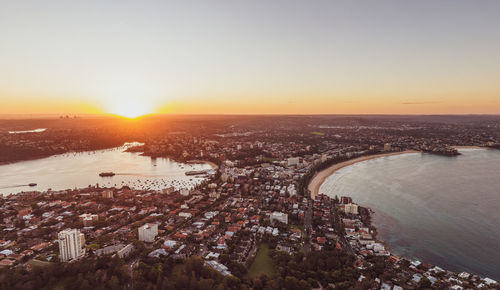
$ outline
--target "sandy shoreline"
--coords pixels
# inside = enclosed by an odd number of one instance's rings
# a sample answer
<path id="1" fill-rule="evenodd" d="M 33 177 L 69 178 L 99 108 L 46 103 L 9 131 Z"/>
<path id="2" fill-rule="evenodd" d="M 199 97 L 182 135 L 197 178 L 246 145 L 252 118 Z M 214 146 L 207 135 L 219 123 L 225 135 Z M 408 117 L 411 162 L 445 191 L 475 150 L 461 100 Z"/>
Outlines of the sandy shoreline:
<path id="1" fill-rule="evenodd" d="M 185 162 L 181 162 L 181 163 L 194 164 L 207 164 L 211 166 L 213 170 L 214 169 L 218 169 L 218 165 L 211 161 L 205 160 L 189 160 Z"/>
<path id="2" fill-rule="evenodd" d="M 478 146 L 451 146 L 454 148 L 458 150 L 461 149 L 487 149 L 489 148 Z"/>
<path id="3" fill-rule="evenodd" d="M 317 173 L 312 179 L 308 186 L 308 190 L 310 190 L 311 194 L 311 198 L 314 199 L 318 194 L 321 186 L 327 178 L 331 175 L 336 171 L 347 166 L 353 165 L 353 164 L 364 161 L 382 157 L 397 155 L 409 153 L 417 153 L 421 151 L 409 150 L 404 150 L 406 151 L 394 152 L 387 153 L 381 154 L 369 155 L 351 159 L 340 163 L 335 164 Z"/>
<path id="4" fill-rule="evenodd" d="M 218 165 L 213 162 L 209 161 L 203 160 L 204 163 L 209 164 L 212 168 L 213 169 L 218 169 Z"/>

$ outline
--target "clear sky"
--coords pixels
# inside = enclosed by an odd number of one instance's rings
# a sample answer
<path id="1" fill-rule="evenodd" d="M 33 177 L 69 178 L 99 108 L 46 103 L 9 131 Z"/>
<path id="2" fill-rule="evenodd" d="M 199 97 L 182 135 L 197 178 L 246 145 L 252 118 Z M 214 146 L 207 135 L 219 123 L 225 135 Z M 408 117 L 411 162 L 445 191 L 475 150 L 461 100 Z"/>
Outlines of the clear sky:
<path id="1" fill-rule="evenodd" d="M 123 1 L 49 1 L 0 0 L 0 114 L 29 113 L 90 113 L 135 111 L 139 113 L 152 112 L 195 113 L 333 113 L 431 114 L 440 113 L 500 113 L 500 1 L 445 1 L 324 1 L 260 0 L 244 1 Z"/>

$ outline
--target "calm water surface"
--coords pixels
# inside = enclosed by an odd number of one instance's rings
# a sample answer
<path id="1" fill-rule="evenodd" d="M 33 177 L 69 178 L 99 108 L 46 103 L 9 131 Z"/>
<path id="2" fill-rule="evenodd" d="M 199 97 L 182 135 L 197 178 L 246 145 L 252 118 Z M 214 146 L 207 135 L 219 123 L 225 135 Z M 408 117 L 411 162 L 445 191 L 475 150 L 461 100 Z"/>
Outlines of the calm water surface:
<path id="1" fill-rule="evenodd" d="M 40 133 L 46 131 L 46 128 L 40 128 L 31 130 L 15 131 L 8 131 L 9 134 L 16 134 L 33 133 Z"/>
<path id="2" fill-rule="evenodd" d="M 186 176 L 185 171 L 211 169 L 209 164 L 183 164 L 164 158 L 153 158 L 141 156 L 137 153 L 122 152 L 132 144 L 127 144 L 122 147 L 106 150 L 88 152 L 63 154 L 36 160 L 19 162 L 0 166 L 0 194 L 7 194 L 35 190 L 44 191 L 48 189 L 57 190 L 79 188 L 97 184 L 106 187 L 127 185 L 137 189 L 160 189 L 172 186 L 178 188 L 190 188 L 202 181 L 203 177 Z M 112 177 L 99 177 L 100 172 L 111 171 L 117 174 Z M 28 183 L 37 183 L 36 187 L 29 187 Z"/>
<path id="3" fill-rule="evenodd" d="M 378 158 L 354 164 L 338 171 L 328 178 L 320 188 L 320 192 L 333 196 L 347 195 L 352 197 L 355 202 L 368 206 L 375 210 L 374 223 L 379 232 L 379 239 L 387 241 L 393 253 L 411 258 L 417 258 L 423 261 L 457 271 L 465 271 L 500 280 L 500 150 L 461 149 L 462 156 L 454 157 L 446 157 L 427 154 L 415 153 Z"/>

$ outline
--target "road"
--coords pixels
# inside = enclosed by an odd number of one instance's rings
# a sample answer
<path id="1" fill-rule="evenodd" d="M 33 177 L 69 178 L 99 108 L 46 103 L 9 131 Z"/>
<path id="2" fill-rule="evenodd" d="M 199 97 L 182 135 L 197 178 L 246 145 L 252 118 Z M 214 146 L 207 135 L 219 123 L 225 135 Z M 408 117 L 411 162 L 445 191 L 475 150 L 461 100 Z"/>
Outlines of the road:
<path id="1" fill-rule="evenodd" d="M 130 276 L 132 279 L 130 283 L 128 283 L 126 288 L 128 289 L 132 289 L 134 288 L 133 281 L 133 273 L 134 269 L 139 261 L 139 258 L 136 258 L 130 262 L 128 266 L 129 266 Z"/>
<path id="2" fill-rule="evenodd" d="M 313 200 L 309 198 L 308 199 L 308 204 L 304 217 L 304 229 L 307 239 L 304 244 L 302 250 L 305 256 L 311 251 L 311 243 L 310 239 L 312 232 L 312 218 Z"/>
<path id="3" fill-rule="evenodd" d="M 335 227 L 335 229 L 338 235 L 340 244 L 342 245 L 343 249 L 347 251 L 350 255 L 355 255 L 355 253 L 345 236 L 345 232 L 342 226 L 342 222 L 338 213 L 338 207 L 335 205 L 332 209 L 332 223 Z"/>

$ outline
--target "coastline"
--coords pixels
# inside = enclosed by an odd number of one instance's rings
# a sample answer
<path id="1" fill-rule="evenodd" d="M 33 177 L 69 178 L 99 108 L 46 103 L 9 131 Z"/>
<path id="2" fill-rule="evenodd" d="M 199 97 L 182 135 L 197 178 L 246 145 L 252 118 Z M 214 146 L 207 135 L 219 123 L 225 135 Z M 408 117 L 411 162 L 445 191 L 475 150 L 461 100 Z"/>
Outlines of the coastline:
<path id="1" fill-rule="evenodd" d="M 458 150 L 461 149 L 488 149 L 488 147 L 474 146 L 470 145 L 472 146 L 450 146 Z"/>
<path id="2" fill-rule="evenodd" d="M 387 227 L 386 223 L 382 222 L 382 224 L 374 225 L 373 214 L 375 213 L 371 206 L 363 205 L 360 203 L 358 208 L 361 221 L 370 229 L 372 237 L 375 242 L 383 245 L 386 251 L 390 253 L 390 258 L 400 259 L 404 259 L 408 261 L 415 261 L 444 269 L 449 272 L 452 272 L 456 274 L 463 272 L 470 274 L 472 276 L 478 276 L 483 281 L 490 278 L 497 279 L 496 274 L 486 273 L 476 269 L 466 269 L 460 268 L 462 264 L 450 262 L 448 259 L 437 257 L 441 260 L 429 262 L 429 257 L 425 257 L 421 252 L 392 252 L 392 248 L 387 239 L 389 236 L 383 238 L 379 236 L 378 226 L 383 226 Z M 397 154 L 382 154 L 378 155 L 364 156 L 336 164 L 340 166 L 327 173 L 332 174 L 336 171 L 344 167 L 366 160 L 373 159 L 377 157 L 383 157 L 389 155 L 399 155 Z M 478 146 L 451 146 L 457 149 L 482 150 L 488 150 L 491 148 Z M 317 185 L 316 191 L 311 193 L 311 198 L 315 198 L 319 192 L 319 188 L 329 175 L 328 175 L 320 180 Z M 361 209 L 366 210 L 368 218 L 368 220 L 363 218 Z M 415 152 L 421 152 L 419 151 L 408 150 L 408 151 L 399 152 L 399 154 Z M 332 166 L 318 173 L 319 174 L 329 170 L 336 166 Z M 347 216 L 348 219 L 355 219 L 351 216 Z M 310 183 L 315 179 L 318 177 L 315 175 Z M 390 235 L 395 235 L 399 232 L 394 232 Z M 353 197 L 353 203 L 357 203 Z M 485 268 L 485 271 L 492 270 Z M 361 158 L 363 157 L 371 157 L 369 158 Z M 396 242 L 393 246 L 397 246 Z M 333 198 L 333 196 L 328 197 Z"/>
<path id="3" fill-rule="evenodd" d="M 94 152 L 107 150 L 118 149 L 124 147 L 127 142 L 126 142 L 120 146 L 103 148 L 88 150 L 83 150 L 69 151 L 51 154 L 47 154 L 36 156 L 29 157 L 27 158 L 10 161 L 0 161 L 0 165 L 8 165 L 22 162 L 39 160 L 55 156 L 74 153 L 79 153 Z M 143 152 L 131 151 L 127 149 L 121 152 L 135 153 L 139 153 L 140 156 L 152 158 L 163 158 L 172 160 L 179 163 L 190 163 L 187 161 L 178 161 L 170 157 L 158 157 L 145 154 Z M 198 164 L 208 164 L 212 169 L 216 170 L 220 167 L 216 163 L 206 160 L 192 160 Z M 136 147 L 134 146 L 129 148 Z"/>
<path id="4" fill-rule="evenodd" d="M 204 163 L 210 165 L 212 168 L 213 169 L 217 170 L 218 169 L 218 165 L 211 161 L 206 160 L 202 160 L 199 162 Z"/>
<path id="5" fill-rule="evenodd" d="M 126 142 L 119 146 L 107 147 L 106 147 L 87 150 L 73 150 L 62 152 L 44 154 L 15 160 L 7 161 L 0 161 L 0 165 L 6 165 L 18 163 L 22 162 L 38 160 L 60 155 L 76 153 L 80 153 L 93 152 L 107 150 L 120 148 L 124 146 L 127 142 Z"/>
<path id="6" fill-rule="evenodd" d="M 355 158 L 339 163 L 333 165 L 315 174 L 315 175 L 312 179 L 308 185 L 308 189 L 311 193 L 311 198 L 314 199 L 319 194 L 319 190 L 321 186 L 327 178 L 335 172 L 344 167 L 352 165 L 356 163 L 373 159 L 383 157 L 398 155 L 409 153 L 418 153 L 421 151 L 411 150 L 407 150 L 403 151 L 379 154 L 363 156 Z"/>

